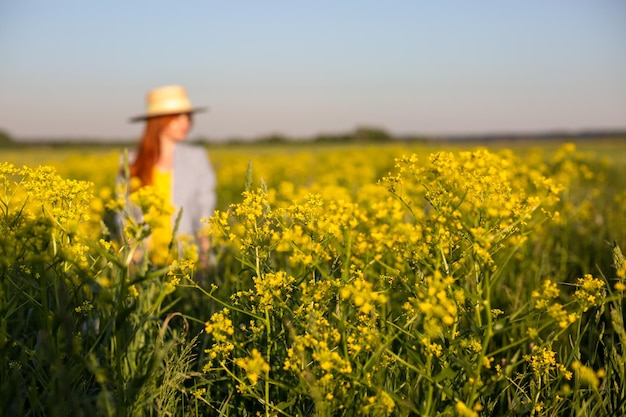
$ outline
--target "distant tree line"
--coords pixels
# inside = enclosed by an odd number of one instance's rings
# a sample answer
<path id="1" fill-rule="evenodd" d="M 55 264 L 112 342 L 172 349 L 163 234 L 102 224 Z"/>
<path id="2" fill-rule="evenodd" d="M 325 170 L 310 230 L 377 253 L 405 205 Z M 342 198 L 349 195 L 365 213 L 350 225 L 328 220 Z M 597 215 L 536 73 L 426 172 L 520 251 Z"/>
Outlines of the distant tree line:
<path id="1" fill-rule="evenodd" d="M 453 143 L 461 142 L 483 144 L 498 142 L 505 143 L 515 143 L 531 141 L 557 141 L 615 140 L 622 141 L 626 140 L 626 130 L 601 131 L 561 132 L 507 134 L 461 135 L 394 135 L 379 127 L 364 126 L 347 133 L 321 134 L 310 137 L 291 137 L 278 133 L 271 134 L 254 138 L 231 138 L 225 141 L 215 141 L 206 137 L 192 137 L 189 141 L 203 144 L 248 145 L 252 144 L 271 145 L 316 143 L 325 144 L 380 144 L 392 142 Z M 4 148 L 25 145 L 35 146 L 44 144 L 48 146 L 61 147 L 89 146 L 98 147 L 122 146 L 126 147 L 135 146 L 138 139 L 124 140 L 107 140 L 91 138 L 86 138 L 81 141 L 74 140 L 54 139 L 19 141 L 0 128 L 0 148 Z"/>
<path id="2" fill-rule="evenodd" d="M 15 143 L 8 133 L 2 130 L 0 130 L 0 147 L 9 147 L 14 145 Z"/>
<path id="3" fill-rule="evenodd" d="M 610 140 L 626 140 L 626 131 L 617 130 L 613 131 L 555 132 L 538 133 L 461 135 L 392 135 L 384 129 L 376 127 L 358 127 L 353 132 L 332 134 L 321 134 L 307 138 L 293 138 L 277 133 L 250 139 L 233 138 L 223 143 L 232 144 L 247 144 L 254 143 L 276 145 L 288 143 L 343 143 L 372 144 L 394 142 L 415 142 L 430 143 L 434 142 L 441 143 L 452 142 L 479 143 L 539 141 L 580 141 L 601 139 Z M 197 137 L 196 141 L 202 143 L 211 143 L 210 139 Z"/>
<path id="4" fill-rule="evenodd" d="M 273 134 L 262 136 L 252 140 L 246 139 L 230 139 L 226 143 L 239 144 L 259 143 L 262 144 L 279 144 L 299 142 L 314 143 L 383 143 L 401 140 L 405 140 L 408 138 L 403 138 L 395 137 L 382 128 L 374 127 L 358 127 L 353 132 L 332 134 L 321 134 L 308 138 L 298 138 L 300 139 L 291 138 L 281 134 Z M 210 142 L 210 140 L 203 138 L 198 138 L 197 142 Z M 417 137 L 411 137 L 410 140 L 426 140 L 425 138 Z"/>

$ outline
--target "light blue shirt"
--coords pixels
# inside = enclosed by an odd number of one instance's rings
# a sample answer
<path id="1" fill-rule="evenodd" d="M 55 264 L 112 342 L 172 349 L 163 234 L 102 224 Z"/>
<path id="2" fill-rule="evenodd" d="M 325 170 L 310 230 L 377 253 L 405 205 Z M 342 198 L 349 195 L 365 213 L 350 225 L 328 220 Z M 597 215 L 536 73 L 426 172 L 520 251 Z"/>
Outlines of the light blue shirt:
<path id="1" fill-rule="evenodd" d="M 217 199 L 215 190 L 216 184 L 216 177 L 204 148 L 184 143 L 180 143 L 175 146 L 173 158 L 172 183 L 172 188 L 171 192 L 173 203 L 176 209 L 173 220 L 177 217 L 178 212 L 182 207 L 183 212 L 179 225 L 178 232 L 195 236 L 204 224 L 199 220 L 211 217 L 215 209 Z"/>
<path id="2" fill-rule="evenodd" d="M 214 212 L 217 200 L 215 191 L 216 183 L 216 176 L 208 158 L 207 152 L 200 146 L 183 143 L 177 143 L 174 149 L 171 187 L 172 203 L 175 207 L 175 211 L 172 217 L 172 225 L 174 225 L 179 212 L 182 208 L 182 216 L 179 223 L 177 234 L 185 234 L 195 237 L 204 225 L 201 221 L 202 218 L 209 218 Z M 141 215 L 140 210 L 131 207 L 129 211 L 139 222 Z M 129 163 L 134 160 L 134 152 L 129 157 Z"/>

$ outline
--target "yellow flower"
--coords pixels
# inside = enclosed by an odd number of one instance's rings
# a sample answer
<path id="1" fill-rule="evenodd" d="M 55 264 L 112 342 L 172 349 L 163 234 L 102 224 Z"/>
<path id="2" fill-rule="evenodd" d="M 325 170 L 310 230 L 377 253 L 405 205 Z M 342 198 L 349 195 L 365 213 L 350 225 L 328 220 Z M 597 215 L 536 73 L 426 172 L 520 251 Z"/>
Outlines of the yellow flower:
<path id="1" fill-rule="evenodd" d="M 128 292 L 131 297 L 136 298 L 139 296 L 139 293 L 135 285 L 132 285 L 128 287 Z"/>
<path id="2" fill-rule="evenodd" d="M 549 376 L 553 372 L 557 372 L 566 376 L 567 371 L 564 365 L 560 364 L 556 359 L 556 352 L 547 348 L 536 346 L 533 346 L 531 355 L 524 355 L 524 360 L 530 363 L 532 369 L 535 375 L 540 378 Z"/>
<path id="3" fill-rule="evenodd" d="M 426 354 L 431 357 L 439 357 L 442 355 L 443 351 L 443 347 L 439 344 L 435 343 L 431 343 L 429 339 L 427 338 L 423 338 L 422 341 L 423 346 L 424 344 Z"/>
<path id="4" fill-rule="evenodd" d="M 458 401 L 455 406 L 456 410 L 461 417 L 478 417 L 478 413 L 471 408 L 466 405 L 463 401 Z"/>
<path id="5" fill-rule="evenodd" d="M 387 296 L 382 293 L 373 290 L 373 284 L 365 280 L 362 271 L 356 270 L 358 271 L 353 271 L 355 278 L 351 283 L 343 287 L 340 291 L 341 298 L 345 300 L 350 299 L 354 304 L 362 313 L 367 314 L 373 311 L 376 305 L 381 305 L 387 303 Z"/>
<path id="6" fill-rule="evenodd" d="M 244 369 L 248 378 L 252 385 L 256 384 L 261 376 L 267 377 L 267 375 L 270 371 L 270 367 L 263 357 L 257 349 L 253 349 L 250 357 L 236 359 L 235 361 L 236 365 Z"/>
<path id="7" fill-rule="evenodd" d="M 602 370 L 596 372 L 591 368 L 582 364 L 578 361 L 574 361 L 571 366 L 575 373 L 582 383 L 584 383 L 590 386 L 595 389 L 597 389 L 600 383 L 599 377 L 604 376 L 604 371 Z"/>
<path id="8" fill-rule="evenodd" d="M 205 330 L 207 333 L 212 335 L 213 339 L 219 342 L 224 342 L 228 340 L 234 333 L 234 329 L 232 321 L 228 316 L 229 314 L 229 310 L 225 308 L 222 311 L 214 313 L 209 321 L 205 323 Z"/>
<path id="9" fill-rule="evenodd" d="M 529 327 L 526 332 L 526 333 L 531 340 L 537 339 L 539 335 L 538 331 L 537 329 L 533 327 Z"/>
<path id="10" fill-rule="evenodd" d="M 575 298 L 583 308 L 583 311 L 587 311 L 590 307 L 600 305 L 604 298 L 604 289 L 605 285 L 604 281 L 595 278 L 590 274 L 585 274 L 584 278 L 579 278 L 576 285 L 577 289 L 574 295 Z"/>

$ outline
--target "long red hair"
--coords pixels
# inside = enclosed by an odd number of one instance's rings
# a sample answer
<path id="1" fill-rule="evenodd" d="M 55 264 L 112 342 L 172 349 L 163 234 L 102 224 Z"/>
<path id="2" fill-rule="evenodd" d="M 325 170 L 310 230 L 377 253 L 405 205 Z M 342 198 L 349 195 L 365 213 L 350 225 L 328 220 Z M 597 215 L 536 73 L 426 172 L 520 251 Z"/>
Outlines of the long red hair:
<path id="1" fill-rule="evenodd" d="M 161 133 L 170 122 L 179 115 L 168 115 L 153 117 L 147 119 L 145 129 L 141 140 L 138 149 L 134 162 L 129 166 L 130 176 L 138 178 L 141 182 L 141 186 L 152 185 L 153 181 L 152 175 L 153 169 L 159 158 L 161 153 L 161 148 L 160 137 Z"/>

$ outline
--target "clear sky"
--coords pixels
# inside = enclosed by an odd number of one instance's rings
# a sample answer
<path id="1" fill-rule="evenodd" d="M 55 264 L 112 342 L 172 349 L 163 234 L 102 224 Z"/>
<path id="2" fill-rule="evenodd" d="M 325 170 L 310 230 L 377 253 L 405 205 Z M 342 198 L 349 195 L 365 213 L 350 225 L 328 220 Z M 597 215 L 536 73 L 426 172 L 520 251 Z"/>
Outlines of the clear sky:
<path id="1" fill-rule="evenodd" d="M 369 1 L 365 0 L 265 1 L 30 0 L 0 0 L 0 128 L 17 138 L 132 138 L 140 135 L 141 125 L 127 123 L 129 117 L 144 112 L 145 91 L 168 83 L 187 86 L 193 105 L 208 105 L 211 112 L 197 116 L 192 134 L 218 140 L 234 137 L 251 138 L 274 133 L 306 138 L 321 133 L 346 133 L 359 126 L 381 127 L 394 134 L 466 134 L 626 128 L 626 0 L 423 1 Z"/>

